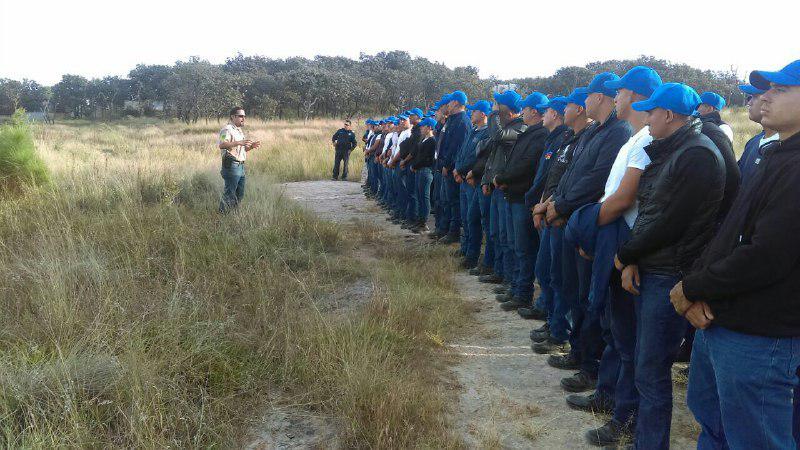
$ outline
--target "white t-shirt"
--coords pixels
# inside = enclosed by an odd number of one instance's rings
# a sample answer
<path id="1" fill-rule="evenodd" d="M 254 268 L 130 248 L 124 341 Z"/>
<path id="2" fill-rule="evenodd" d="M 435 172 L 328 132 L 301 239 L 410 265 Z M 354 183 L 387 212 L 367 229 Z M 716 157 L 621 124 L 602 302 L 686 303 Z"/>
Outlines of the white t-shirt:
<path id="1" fill-rule="evenodd" d="M 240 141 L 245 139 L 245 136 L 241 128 L 239 128 L 230 123 L 226 124 L 220 131 L 219 140 L 219 144 L 225 142 Z M 226 152 L 230 153 L 237 161 L 243 162 L 246 160 L 247 152 L 245 146 L 242 145 L 226 149 L 220 149 L 221 156 L 224 156 Z"/>
<path id="2" fill-rule="evenodd" d="M 732 130 L 731 126 L 726 123 L 724 123 L 719 126 L 720 130 L 721 129 L 731 142 L 733 142 L 734 136 L 733 130 Z"/>
<path id="3" fill-rule="evenodd" d="M 759 144 L 759 148 L 764 146 L 766 144 L 779 139 L 779 134 L 775 132 L 772 136 L 768 137 L 762 137 L 760 140 Z"/>
<path id="4" fill-rule="evenodd" d="M 649 133 L 649 127 L 644 127 L 629 139 L 620 149 L 612 166 L 609 176 L 605 185 L 605 192 L 600 201 L 603 202 L 617 190 L 628 168 L 633 168 L 644 170 L 651 161 L 644 148 L 654 140 Z M 623 214 L 623 216 L 628 226 L 632 228 L 638 214 L 638 199 L 635 204 Z"/>
<path id="5" fill-rule="evenodd" d="M 393 157 L 397 155 L 399 153 L 400 145 L 402 142 L 411 137 L 411 129 L 406 129 L 399 133 L 396 144 L 393 149 L 392 156 Z"/>
<path id="6" fill-rule="evenodd" d="M 387 157 L 386 152 L 390 145 L 392 145 L 394 140 L 396 140 L 397 136 L 397 132 L 392 132 L 385 136 L 385 138 L 382 155 Z"/>

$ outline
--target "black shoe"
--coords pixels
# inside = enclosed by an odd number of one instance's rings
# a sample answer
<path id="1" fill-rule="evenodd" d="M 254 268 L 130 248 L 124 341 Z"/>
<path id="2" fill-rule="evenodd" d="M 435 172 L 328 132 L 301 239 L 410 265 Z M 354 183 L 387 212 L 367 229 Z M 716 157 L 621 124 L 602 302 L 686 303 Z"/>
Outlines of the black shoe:
<path id="1" fill-rule="evenodd" d="M 499 285 L 501 286 L 495 286 L 497 287 L 493 288 L 493 293 L 498 294 L 504 294 L 508 292 L 510 287 L 504 284 Z"/>
<path id="2" fill-rule="evenodd" d="M 423 223 L 419 224 L 412 229 L 411 231 L 414 233 L 419 234 L 428 233 L 430 230 L 427 224 Z"/>
<path id="3" fill-rule="evenodd" d="M 452 243 L 457 243 L 460 241 L 460 237 L 458 235 L 449 233 L 437 241 L 437 243 L 445 245 L 454 244 Z"/>
<path id="4" fill-rule="evenodd" d="M 526 302 L 520 298 L 515 297 L 511 300 L 500 304 L 501 309 L 505 311 L 515 311 L 521 308 L 529 307 L 530 303 Z"/>
<path id="5" fill-rule="evenodd" d="M 561 386 L 565 391 L 578 393 L 593 390 L 596 388 L 597 381 L 596 377 L 593 377 L 581 371 L 574 374 L 573 376 L 564 378 L 560 381 Z"/>
<path id="6" fill-rule="evenodd" d="M 398 224 L 398 225 L 402 223 L 401 219 L 397 218 L 393 219 L 390 221 L 394 224 Z"/>
<path id="7" fill-rule="evenodd" d="M 541 326 L 531 331 L 534 332 L 539 332 L 548 331 L 549 333 L 550 327 L 549 329 L 549 324 L 550 323 L 546 322 Z"/>
<path id="8" fill-rule="evenodd" d="M 432 233 L 429 234 L 428 237 L 435 241 L 436 241 L 441 238 L 446 234 L 437 230 Z"/>
<path id="9" fill-rule="evenodd" d="M 494 274 L 484 275 L 479 277 L 479 282 L 483 283 L 494 284 L 498 284 L 502 283 L 503 279 L 503 278 L 500 277 L 493 273 Z"/>
<path id="10" fill-rule="evenodd" d="M 552 355 L 548 358 L 547 362 L 550 366 L 558 369 L 567 370 L 577 370 L 579 367 L 579 363 L 575 357 L 568 353 L 563 355 Z"/>
<path id="11" fill-rule="evenodd" d="M 492 274 L 493 270 L 483 265 L 478 265 L 469 271 L 469 274 L 474 276 L 478 276 Z"/>
<path id="12" fill-rule="evenodd" d="M 539 309 L 534 306 L 527 308 L 520 308 L 517 313 L 523 318 L 527 320 L 547 320 L 547 313 Z"/>
<path id="13" fill-rule="evenodd" d="M 541 342 L 534 343 L 531 347 L 534 352 L 538 354 L 548 354 L 552 355 L 548 359 L 548 364 L 552 366 L 560 369 L 575 370 L 577 367 L 577 361 L 574 368 L 570 365 L 571 361 L 561 361 L 562 355 L 558 354 L 570 351 L 570 344 L 566 341 L 562 342 L 549 336 Z M 559 358 L 555 365 L 550 361 L 554 358 Z M 561 364 L 566 364 L 568 367 L 560 367 Z"/>
<path id="14" fill-rule="evenodd" d="M 401 224 L 401 229 L 412 229 L 415 225 L 407 221 L 403 221 Z"/>
<path id="15" fill-rule="evenodd" d="M 608 396 L 599 395 L 595 392 L 588 395 L 574 394 L 567 396 L 566 401 L 569 406 L 574 409 L 593 413 L 612 414 L 614 410 L 614 404 L 613 399 L 608 398 Z"/>
<path id="16" fill-rule="evenodd" d="M 530 339 L 535 343 L 542 343 L 553 337 L 550 334 L 549 330 L 540 331 L 532 330 L 530 333 Z M 550 353 L 549 351 L 545 353 Z"/>
<path id="17" fill-rule="evenodd" d="M 632 431 L 635 427 L 630 425 L 621 425 L 610 419 L 606 424 L 599 428 L 587 431 L 585 435 L 589 443 L 594 446 L 603 447 L 615 445 L 619 444 L 624 439 L 629 442 Z"/>
<path id="18" fill-rule="evenodd" d="M 472 260 L 469 260 L 465 258 L 463 258 L 460 263 L 460 267 L 463 269 L 468 269 L 470 270 L 477 267 L 477 262 Z"/>
<path id="19" fill-rule="evenodd" d="M 512 300 L 513 296 L 510 292 L 506 291 L 505 293 L 499 294 L 496 295 L 495 298 L 497 302 L 502 303 L 508 302 Z"/>

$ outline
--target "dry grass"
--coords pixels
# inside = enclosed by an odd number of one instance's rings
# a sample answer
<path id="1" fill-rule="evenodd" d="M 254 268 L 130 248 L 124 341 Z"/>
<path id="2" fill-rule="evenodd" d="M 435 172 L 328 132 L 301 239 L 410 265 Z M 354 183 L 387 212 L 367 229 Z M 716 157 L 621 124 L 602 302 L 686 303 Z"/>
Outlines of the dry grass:
<path id="1" fill-rule="evenodd" d="M 104 124 L 73 122 L 34 128 L 38 150 L 52 174 L 53 183 L 4 201 L 0 214 L 0 288 L 3 312 L 0 331 L 0 446 L 34 448 L 167 448 L 236 447 L 276 387 L 297 402 L 341 419 L 343 441 L 347 447 L 451 447 L 457 444 L 443 423 L 444 397 L 437 386 L 430 336 L 448 336 L 466 314 L 453 307 L 452 267 L 445 255 L 382 239 L 379 233 L 356 233 L 319 221 L 276 194 L 270 187 L 272 179 L 327 178 L 332 151 L 324 145 L 336 123 L 282 124 L 251 124 L 253 136 L 266 142 L 261 155 L 253 154 L 248 169 L 247 194 L 242 209 L 225 217 L 215 212 L 221 188 L 218 151 L 214 149 L 218 124 L 181 125 L 141 122 Z M 367 308 L 335 320 L 319 312 L 315 303 L 343 285 L 367 276 L 379 288 Z M 381 250 L 378 264 L 362 264 L 354 247 L 378 246 Z M 300 165 L 284 167 L 295 150 Z"/>
<path id="2" fill-rule="evenodd" d="M 761 132 L 761 126 L 749 120 L 748 114 L 746 108 L 740 107 L 735 107 L 731 108 L 727 108 L 722 111 L 722 118 L 731 125 L 734 132 L 734 140 L 733 147 L 737 157 L 741 156 L 746 142 L 755 135 Z"/>

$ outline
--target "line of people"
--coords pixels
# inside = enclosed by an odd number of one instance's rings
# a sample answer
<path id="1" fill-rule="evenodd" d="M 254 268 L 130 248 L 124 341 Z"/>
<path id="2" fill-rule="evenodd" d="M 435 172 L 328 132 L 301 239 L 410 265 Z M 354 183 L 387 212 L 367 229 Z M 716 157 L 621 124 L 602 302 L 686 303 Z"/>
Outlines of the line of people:
<path id="1" fill-rule="evenodd" d="M 702 429 L 697 448 L 796 448 L 800 419 L 793 411 L 800 361 L 800 228 L 800 59 L 777 71 L 754 71 L 741 89 L 748 97 L 749 117 L 764 129 L 748 142 L 738 162 L 733 149 L 733 130 L 719 116 L 726 103 L 717 93 L 699 93 L 683 83 L 663 81 L 653 68 L 638 66 L 621 76 L 610 72 L 597 74 L 587 86 L 574 89 L 569 95 L 551 97 L 536 91 L 524 97 L 510 90 L 470 104 L 461 90 L 446 95 L 425 113 L 419 107 L 381 120 L 368 120 L 363 140 L 368 176 L 363 190 L 389 213 L 388 220 L 443 244 L 459 244 L 461 266 L 484 283 L 494 283 L 500 308 L 544 323 L 530 332 L 533 352 L 547 355 L 550 366 L 574 372 L 560 381 L 572 408 L 611 416 L 605 425 L 585 432 L 588 442 L 598 446 L 616 445 L 630 435 L 634 449 L 669 449 L 672 410 L 672 365 L 681 353 L 691 354 L 687 403 Z M 435 214 L 434 231 L 428 228 L 428 217 Z"/>

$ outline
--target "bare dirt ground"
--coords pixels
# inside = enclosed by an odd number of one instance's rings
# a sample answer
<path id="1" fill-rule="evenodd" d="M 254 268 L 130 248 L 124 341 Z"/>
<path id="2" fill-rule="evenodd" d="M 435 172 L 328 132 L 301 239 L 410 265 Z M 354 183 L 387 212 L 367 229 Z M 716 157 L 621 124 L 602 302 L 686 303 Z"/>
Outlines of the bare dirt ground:
<path id="1" fill-rule="evenodd" d="M 461 293 L 475 310 L 475 326 L 456 342 L 445 343 L 444 351 L 454 362 L 450 367 L 450 377 L 454 392 L 450 421 L 467 448 L 511 448 L 568 449 L 591 448 L 584 439 L 585 430 L 603 425 L 608 418 L 572 410 L 565 403 L 566 393 L 560 388 L 559 379 L 572 374 L 547 366 L 546 355 L 535 355 L 530 348 L 529 331 L 542 322 L 522 320 L 516 313 L 503 312 L 498 306 L 491 291 L 492 286 L 478 283 L 476 278 L 462 272 L 454 274 Z M 324 219 L 342 223 L 356 223 L 363 220 L 373 221 L 387 231 L 403 239 L 430 246 L 428 238 L 416 236 L 385 220 L 383 211 L 363 196 L 359 183 L 328 181 L 285 183 L 282 188 L 287 198 L 298 202 Z M 685 390 L 679 386 L 675 391 L 672 449 L 694 448 L 697 430 L 685 405 Z M 279 424 L 271 423 L 269 436 L 283 436 L 278 445 L 260 448 L 299 448 L 311 443 L 303 438 L 293 446 L 293 439 L 285 439 L 287 433 Z M 299 428 L 307 430 L 316 426 L 312 419 Z M 325 444 L 316 437 L 312 442 L 316 445 Z M 329 434 L 329 427 L 323 427 L 322 433 Z M 293 427 L 300 425 L 295 421 Z"/>

